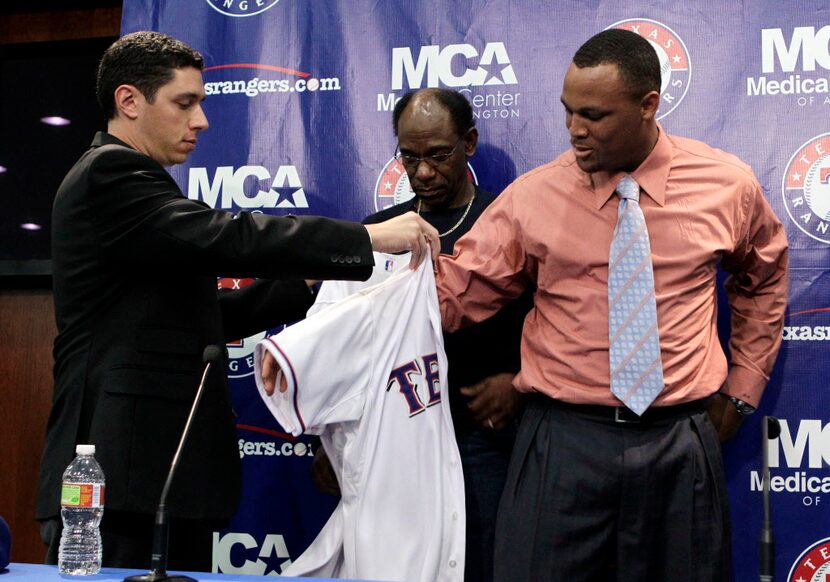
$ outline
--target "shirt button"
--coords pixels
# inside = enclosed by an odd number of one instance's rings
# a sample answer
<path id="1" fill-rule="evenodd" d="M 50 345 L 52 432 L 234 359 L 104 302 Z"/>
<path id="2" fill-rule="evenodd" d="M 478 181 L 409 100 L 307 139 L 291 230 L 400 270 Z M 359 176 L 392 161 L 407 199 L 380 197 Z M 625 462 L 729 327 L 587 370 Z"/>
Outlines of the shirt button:
<path id="1" fill-rule="evenodd" d="M 452 517 L 453 520 L 458 520 L 459 514 L 458 516 L 458 512 L 453 512 Z"/>
<path id="2" fill-rule="evenodd" d="M 455 568 L 457 564 L 455 560 L 451 560 L 449 561 L 449 565 L 451 568 Z"/>

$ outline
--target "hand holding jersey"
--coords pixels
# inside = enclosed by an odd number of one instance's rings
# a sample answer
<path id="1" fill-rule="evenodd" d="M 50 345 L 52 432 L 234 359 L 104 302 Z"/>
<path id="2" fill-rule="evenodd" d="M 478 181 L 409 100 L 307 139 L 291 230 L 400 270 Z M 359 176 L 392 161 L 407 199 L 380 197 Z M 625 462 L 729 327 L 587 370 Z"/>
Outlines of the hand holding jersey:
<path id="1" fill-rule="evenodd" d="M 284 376 L 271 353 L 267 351 L 262 354 L 260 361 L 260 379 L 262 388 L 269 397 L 274 394 L 276 384 L 278 378 L 280 392 L 285 392 L 287 389 L 287 383 Z"/>
<path id="2" fill-rule="evenodd" d="M 408 251 L 412 253 L 409 265 L 410 269 L 416 269 L 427 255 L 431 255 L 433 262 L 437 260 L 440 250 L 438 231 L 418 215 L 413 212 L 409 212 L 380 223 L 365 225 L 372 241 L 372 251 L 383 253 L 394 253 Z"/>

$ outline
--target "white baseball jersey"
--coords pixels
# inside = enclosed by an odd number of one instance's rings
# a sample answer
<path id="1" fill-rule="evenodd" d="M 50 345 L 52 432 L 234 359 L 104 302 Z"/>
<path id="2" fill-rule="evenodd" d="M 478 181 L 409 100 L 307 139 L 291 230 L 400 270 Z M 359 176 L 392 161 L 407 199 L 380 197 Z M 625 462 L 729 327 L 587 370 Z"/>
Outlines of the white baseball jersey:
<path id="1" fill-rule="evenodd" d="M 321 303 L 307 319 L 258 344 L 255 353 L 256 378 L 264 401 L 282 426 L 296 436 L 305 432 L 318 432 L 340 483 L 342 499 L 331 518 L 310 547 L 283 573 L 287 575 L 435 582 L 463 580 L 466 520 L 463 475 L 452 423 L 447 392 L 447 365 L 431 261 L 425 260 L 416 271 L 400 268 L 384 281 L 361 290 L 331 304 L 335 296 L 352 291 L 356 283 L 326 282 L 320 292 Z M 264 348 L 272 352 L 288 384 L 287 392 L 266 396 L 260 380 L 260 361 Z M 390 261 L 399 267 L 408 265 L 408 256 L 375 255 L 376 272 L 370 282 L 384 279 Z"/>

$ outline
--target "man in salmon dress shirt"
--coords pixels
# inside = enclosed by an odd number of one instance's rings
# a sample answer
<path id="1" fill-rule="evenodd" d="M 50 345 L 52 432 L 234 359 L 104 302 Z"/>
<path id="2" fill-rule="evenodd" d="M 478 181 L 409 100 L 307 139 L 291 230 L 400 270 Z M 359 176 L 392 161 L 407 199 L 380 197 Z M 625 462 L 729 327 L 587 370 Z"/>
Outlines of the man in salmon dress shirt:
<path id="1" fill-rule="evenodd" d="M 577 51 L 565 77 L 561 98 L 572 147 L 554 160 L 521 176 L 498 197 L 455 248 L 455 256 L 439 259 L 438 289 L 445 331 L 454 331 L 488 317 L 529 288 L 534 289 L 534 306 L 525 322 L 521 344 L 522 367 L 513 384 L 528 395 L 501 502 L 496 530 L 495 579 L 516 581 L 609 579 L 709 581 L 731 579 L 730 518 L 719 440 L 728 439 L 758 404 L 779 350 L 787 293 L 787 242 L 784 228 L 768 204 L 751 168 L 734 156 L 695 140 L 668 135 L 656 121 L 661 84 L 659 59 L 648 41 L 633 32 L 609 29 L 592 37 Z M 653 282 L 640 304 L 652 306 L 652 340 L 635 341 L 631 357 L 639 357 L 647 341 L 653 341 L 656 364 L 642 375 L 654 373 L 659 382 L 653 394 L 633 405 L 627 397 L 640 387 L 611 391 L 620 366 L 613 363 L 612 343 L 617 341 L 609 306 L 618 300 L 609 290 L 609 257 L 618 221 L 637 201 L 622 204 L 618 186 L 633 179 L 645 223 Z M 725 285 L 731 310 L 730 361 L 717 338 L 717 268 L 730 273 Z M 640 315 L 624 316 L 626 325 Z"/>

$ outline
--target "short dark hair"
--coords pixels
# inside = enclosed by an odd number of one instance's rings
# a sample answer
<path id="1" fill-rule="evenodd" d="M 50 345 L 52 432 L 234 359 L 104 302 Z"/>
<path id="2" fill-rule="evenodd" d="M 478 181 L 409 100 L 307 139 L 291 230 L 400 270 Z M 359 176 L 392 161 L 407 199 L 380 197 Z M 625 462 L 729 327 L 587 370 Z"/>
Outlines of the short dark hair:
<path id="1" fill-rule="evenodd" d="M 603 64 L 613 64 L 617 66 L 622 80 L 628 88 L 632 97 L 637 99 L 652 91 L 660 91 L 661 85 L 660 63 L 656 52 L 648 40 L 633 32 L 620 29 L 608 29 L 593 36 L 578 49 L 573 58 L 573 62 L 578 68 L 593 67 Z"/>
<path id="2" fill-rule="evenodd" d="M 428 88 L 406 93 L 395 105 L 393 113 L 393 129 L 396 137 L 398 133 L 398 126 L 400 117 L 414 96 L 421 93 L 429 93 L 442 105 L 448 110 L 456 132 L 459 137 L 464 136 L 468 130 L 475 126 L 471 105 L 465 96 L 460 92 L 442 88 Z"/>
<path id="3" fill-rule="evenodd" d="M 201 71 L 204 66 L 204 60 L 200 53 L 180 41 L 162 33 L 149 31 L 142 31 L 128 34 L 117 40 L 105 51 L 98 68 L 96 92 L 99 104 L 107 119 L 116 118 L 116 110 L 114 94 L 117 87 L 123 84 L 133 85 L 139 89 L 148 102 L 152 103 L 159 88 L 171 80 L 175 69 L 193 67 Z"/>

